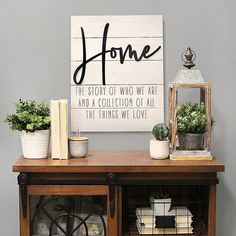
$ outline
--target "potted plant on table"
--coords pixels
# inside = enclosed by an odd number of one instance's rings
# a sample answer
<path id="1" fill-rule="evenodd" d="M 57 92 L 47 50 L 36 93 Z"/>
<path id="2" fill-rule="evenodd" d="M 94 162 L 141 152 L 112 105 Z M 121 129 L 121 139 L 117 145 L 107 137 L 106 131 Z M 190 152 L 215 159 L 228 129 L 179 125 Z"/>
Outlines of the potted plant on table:
<path id="1" fill-rule="evenodd" d="M 167 213 L 170 209 L 171 205 L 171 201 L 172 201 L 170 197 L 170 193 L 163 187 L 156 187 L 150 194 L 149 200 L 150 200 L 151 207 L 154 211 L 155 215 L 166 215 Z"/>
<path id="2" fill-rule="evenodd" d="M 204 149 L 204 133 L 206 132 L 207 128 L 207 122 L 206 109 L 204 105 L 205 104 L 191 103 L 192 102 L 185 104 L 179 106 L 177 110 L 177 132 L 179 144 L 179 149 L 182 150 L 200 150 Z M 213 118 L 212 120 L 212 125 L 213 123 Z"/>
<path id="3" fill-rule="evenodd" d="M 50 135 L 50 110 L 44 101 L 38 104 L 34 101 L 31 100 L 23 101 L 20 99 L 18 103 L 15 103 L 16 112 L 15 114 L 7 115 L 5 121 L 13 131 L 14 130 L 20 131 L 23 155 L 26 158 L 30 158 L 34 159 L 45 158 L 48 156 L 48 151 Z"/>
<path id="4" fill-rule="evenodd" d="M 168 126 L 162 123 L 159 123 L 153 127 L 152 133 L 155 138 L 155 139 L 150 140 L 150 156 L 155 159 L 164 159 L 168 158 L 169 154 L 169 142 L 168 138 L 169 132 Z"/>

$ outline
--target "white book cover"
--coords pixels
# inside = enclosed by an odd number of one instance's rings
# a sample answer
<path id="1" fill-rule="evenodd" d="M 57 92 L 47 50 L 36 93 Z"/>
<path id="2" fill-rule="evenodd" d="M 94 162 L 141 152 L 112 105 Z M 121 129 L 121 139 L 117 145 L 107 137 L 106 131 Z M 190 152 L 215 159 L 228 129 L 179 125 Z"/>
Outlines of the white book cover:
<path id="1" fill-rule="evenodd" d="M 191 224 L 192 222 L 192 214 L 188 209 L 187 207 L 174 207 L 165 215 L 168 216 L 175 216 L 176 225 L 177 224 Z M 151 207 L 144 207 L 142 208 L 136 208 L 136 214 L 138 219 L 140 223 L 147 224 L 155 224 L 155 218 L 156 216 L 154 212 Z"/>
<path id="2" fill-rule="evenodd" d="M 68 100 L 66 99 L 61 99 L 59 100 L 60 118 L 60 140 L 61 158 L 63 160 L 68 159 L 68 120 L 67 116 L 68 112 Z"/>
<path id="3" fill-rule="evenodd" d="M 192 234 L 193 232 L 193 227 L 179 228 L 147 228 L 143 227 L 137 219 L 136 224 L 139 234 L 162 234 L 166 235 L 171 234 Z"/>
<path id="4" fill-rule="evenodd" d="M 177 223 L 175 225 L 176 228 L 188 228 L 192 227 L 192 220 L 190 219 L 189 221 Z M 143 223 L 139 222 L 140 224 L 140 226 L 141 224 L 143 228 L 148 228 L 146 229 L 150 228 L 149 229 L 155 228 L 155 222 L 151 223 Z"/>

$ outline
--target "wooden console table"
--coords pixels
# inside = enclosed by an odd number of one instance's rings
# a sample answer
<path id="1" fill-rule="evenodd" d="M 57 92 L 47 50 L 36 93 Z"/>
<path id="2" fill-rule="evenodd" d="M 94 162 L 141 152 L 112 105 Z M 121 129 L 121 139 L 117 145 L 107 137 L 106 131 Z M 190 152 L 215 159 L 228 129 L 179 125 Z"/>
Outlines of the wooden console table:
<path id="1" fill-rule="evenodd" d="M 206 229 L 200 234 L 195 233 L 191 235 L 199 235 L 216 236 L 216 186 L 218 183 L 217 172 L 224 172 L 224 165 L 219 160 L 205 161 L 185 161 L 155 160 L 151 159 L 148 151 L 91 151 L 86 158 L 63 160 L 60 161 L 48 159 L 32 160 L 21 158 L 13 165 L 13 172 L 19 172 L 18 179 L 20 198 L 20 230 L 21 236 L 32 236 L 37 234 L 32 232 L 35 228 L 30 224 L 35 223 L 38 204 L 33 213 L 31 204 L 32 196 L 63 196 L 104 196 L 106 200 L 106 210 L 107 220 L 106 235 L 112 236 L 131 235 L 135 235 L 124 229 L 128 227 L 124 212 L 128 208 L 124 204 L 128 202 L 128 197 L 129 188 L 133 188 L 130 192 L 137 188 L 145 188 L 144 195 L 150 186 L 162 185 L 169 186 L 173 186 L 175 192 L 179 185 L 183 192 L 179 196 L 183 194 L 190 187 L 188 198 L 192 198 L 191 191 L 199 187 L 199 191 L 205 192 L 204 198 L 205 206 L 202 219 Z M 72 231 L 68 232 L 58 226 L 58 222 L 49 215 L 48 218 L 52 221 L 51 228 L 54 223 L 63 233 L 59 235 L 75 235 Z M 46 209 L 42 208 L 43 212 Z M 48 235 L 54 235 L 53 233 Z"/>

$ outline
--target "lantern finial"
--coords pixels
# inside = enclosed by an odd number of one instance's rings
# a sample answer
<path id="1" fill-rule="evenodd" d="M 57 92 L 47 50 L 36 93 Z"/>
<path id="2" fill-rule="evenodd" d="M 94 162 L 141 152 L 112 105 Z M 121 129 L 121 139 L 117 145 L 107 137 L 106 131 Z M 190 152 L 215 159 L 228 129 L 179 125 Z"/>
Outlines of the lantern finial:
<path id="1" fill-rule="evenodd" d="M 196 57 L 196 53 L 190 48 L 192 47 L 188 47 L 187 50 L 182 53 L 182 59 L 185 63 L 182 65 L 185 67 L 189 69 L 190 69 L 196 65 L 192 62 L 194 61 Z"/>

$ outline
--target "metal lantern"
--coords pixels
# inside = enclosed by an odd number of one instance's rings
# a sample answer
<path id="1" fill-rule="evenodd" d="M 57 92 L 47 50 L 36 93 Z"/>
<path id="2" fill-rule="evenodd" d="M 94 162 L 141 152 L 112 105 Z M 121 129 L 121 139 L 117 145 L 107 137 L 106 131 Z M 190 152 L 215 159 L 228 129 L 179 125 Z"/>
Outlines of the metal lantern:
<path id="1" fill-rule="evenodd" d="M 184 62 L 183 66 L 188 69 L 181 69 L 178 73 L 174 81 L 170 83 L 169 90 L 169 125 L 170 131 L 171 149 L 171 153 L 170 158 L 176 160 L 193 160 L 197 159 L 210 160 L 213 158 L 210 152 L 211 144 L 211 84 L 203 81 L 204 80 L 199 69 L 191 69 L 196 65 L 192 62 L 196 59 L 196 53 L 189 47 L 182 55 L 182 59 Z M 177 135 L 177 110 L 179 105 L 178 102 L 178 89 L 187 89 L 199 89 L 199 100 L 200 104 L 204 104 L 206 113 L 207 124 L 206 131 L 204 135 L 204 146 L 203 150 L 178 150 L 178 143 L 183 140 L 178 140 Z M 200 141 L 195 140 L 199 143 Z M 194 149 L 193 147 L 189 149 Z"/>

